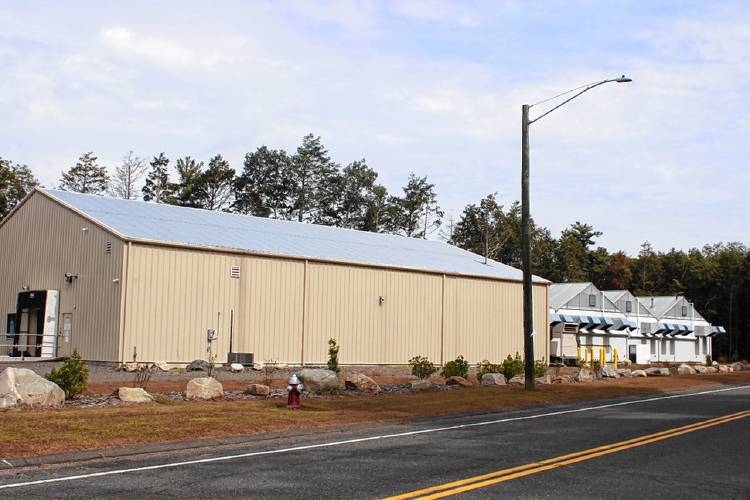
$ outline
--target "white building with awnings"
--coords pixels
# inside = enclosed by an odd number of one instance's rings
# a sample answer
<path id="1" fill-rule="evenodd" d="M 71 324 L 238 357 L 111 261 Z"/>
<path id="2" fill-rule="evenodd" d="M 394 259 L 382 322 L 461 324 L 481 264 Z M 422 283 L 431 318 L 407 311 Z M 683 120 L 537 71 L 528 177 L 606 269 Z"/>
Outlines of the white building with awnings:
<path id="1" fill-rule="evenodd" d="M 694 305 L 681 296 L 655 297 L 636 297 L 627 290 L 600 291 L 591 283 L 565 283 L 550 285 L 550 360 L 568 362 L 578 358 L 599 360 L 602 352 L 607 362 L 629 358 L 632 362 L 642 364 L 652 362 L 704 362 L 707 355 L 711 355 L 711 337 L 724 333 L 724 327 L 713 326 L 695 309 Z"/>

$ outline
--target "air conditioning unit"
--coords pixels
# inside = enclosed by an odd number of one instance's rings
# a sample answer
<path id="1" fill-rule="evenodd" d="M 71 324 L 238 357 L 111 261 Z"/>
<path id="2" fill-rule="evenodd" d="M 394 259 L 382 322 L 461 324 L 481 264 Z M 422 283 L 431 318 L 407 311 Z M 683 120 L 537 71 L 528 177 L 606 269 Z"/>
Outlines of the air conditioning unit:
<path id="1" fill-rule="evenodd" d="M 228 363 L 236 363 L 241 364 L 245 366 L 250 366 L 254 364 L 254 353 L 239 353 L 229 352 L 228 355 Z"/>

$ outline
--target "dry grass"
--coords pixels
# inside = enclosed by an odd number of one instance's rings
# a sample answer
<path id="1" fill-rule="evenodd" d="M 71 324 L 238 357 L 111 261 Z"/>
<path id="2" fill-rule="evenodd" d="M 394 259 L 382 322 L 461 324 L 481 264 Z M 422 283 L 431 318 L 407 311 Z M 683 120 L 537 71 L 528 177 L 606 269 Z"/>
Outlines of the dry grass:
<path id="1" fill-rule="evenodd" d="M 297 428 L 306 428 L 416 417 L 454 412 L 497 411 L 531 405 L 631 395 L 638 395 L 693 388 L 716 384 L 750 382 L 750 372 L 717 375 L 624 379 L 602 383 L 544 386 L 531 393 L 518 388 L 469 388 L 461 390 L 428 392 L 415 394 L 390 394 L 378 396 L 337 396 L 304 400 L 302 410 L 292 411 L 286 409 L 284 400 L 228 401 L 157 404 L 139 406 L 96 408 L 68 408 L 56 410 L 7 411 L 0 414 L 0 440 L 3 444 L 0 458 L 5 458 L 128 445 L 236 435 L 243 435 Z"/>

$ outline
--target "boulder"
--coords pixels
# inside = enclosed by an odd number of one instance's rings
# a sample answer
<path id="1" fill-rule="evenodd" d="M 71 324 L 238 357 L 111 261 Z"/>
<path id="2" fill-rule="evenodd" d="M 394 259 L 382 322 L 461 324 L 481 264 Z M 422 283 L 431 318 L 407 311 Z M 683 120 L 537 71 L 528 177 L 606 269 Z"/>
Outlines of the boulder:
<path id="1" fill-rule="evenodd" d="M 575 383 L 573 376 L 567 375 L 560 375 L 552 378 L 552 383 L 554 384 L 558 383 L 562 384 L 566 384 Z"/>
<path id="2" fill-rule="evenodd" d="M 239 373 L 244 372 L 244 366 L 241 364 L 237 363 L 233 363 L 231 364 L 230 365 L 230 371 L 235 373 Z"/>
<path id="3" fill-rule="evenodd" d="M 602 377 L 607 378 L 619 378 L 620 376 L 617 370 L 612 364 L 606 364 L 601 367 L 601 373 Z"/>
<path id="4" fill-rule="evenodd" d="M 137 362 L 125 362 L 121 367 L 122 370 L 128 372 L 135 372 L 140 370 L 141 366 L 141 364 Z"/>
<path id="5" fill-rule="evenodd" d="M 452 376 L 447 379 L 446 380 L 446 385 L 458 385 L 464 387 L 468 387 L 473 385 L 473 384 L 464 378 L 460 376 Z"/>
<path id="6" fill-rule="evenodd" d="M 730 370 L 728 366 L 726 365 L 719 365 L 718 367 L 718 371 L 721 373 L 728 373 Z"/>
<path id="7" fill-rule="evenodd" d="M 224 393 L 222 384 L 212 377 L 199 377 L 190 380 L 187 385 L 186 392 L 186 399 L 196 399 L 207 400 L 222 397 Z"/>
<path id="8" fill-rule="evenodd" d="M 718 371 L 715 367 L 711 366 L 710 367 L 706 367 L 705 373 L 708 374 L 718 373 L 716 372 Z"/>
<path id="9" fill-rule="evenodd" d="M 189 372 L 200 371 L 208 371 L 208 362 L 204 360 L 195 360 L 186 366 L 185 370 Z"/>
<path id="10" fill-rule="evenodd" d="M 645 370 L 644 370 L 648 377 L 649 376 L 669 376 L 670 372 L 668 368 L 651 367 Z"/>
<path id="11" fill-rule="evenodd" d="M 690 375 L 695 374 L 698 372 L 692 366 L 685 364 L 681 364 L 677 369 L 677 373 L 680 375 Z"/>
<path id="12" fill-rule="evenodd" d="M 741 371 L 745 370 L 745 365 L 741 362 L 736 362 L 732 364 L 731 363 L 730 367 L 732 370 L 733 371 Z"/>
<path id="13" fill-rule="evenodd" d="M 593 370 L 589 368 L 581 367 L 577 373 L 573 377 L 576 382 L 593 382 L 595 377 Z"/>
<path id="14" fill-rule="evenodd" d="M 270 396 L 271 390 L 269 386 L 261 384 L 250 384 L 245 389 L 244 393 L 248 395 L 261 396 Z"/>
<path id="15" fill-rule="evenodd" d="M 256 371 L 260 371 L 263 370 L 265 364 L 256 362 L 257 363 L 253 363 L 252 368 L 252 369 Z"/>
<path id="16" fill-rule="evenodd" d="M 505 374 L 497 373 L 487 373 L 482 376 L 481 383 L 482 386 L 504 386 L 508 383 L 504 375 Z"/>
<path id="17" fill-rule="evenodd" d="M 421 379 L 419 380 L 411 381 L 411 389 L 414 390 L 428 390 L 432 388 L 432 383 L 426 380 Z"/>
<path id="18" fill-rule="evenodd" d="M 121 401 L 125 402 L 136 403 L 146 403 L 153 402 L 153 397 L 142 388 L 120 387 L 118 390 L 118 397 Z"/>
<path id="19" fill-rule="evenodd" d="M 715 368 L 719 366 L 719 363 L 717 361 L 713 361 L 711 365 L 711 366 L 715 367 Z"/>
<path id="20" fill-rule="evenodd" d="M 371 378 L 361 373 L 355 373 L 347 376 L 345 380 L 345 385 L 347 390 L 354 390 L 374 394 L 378 394 L 381 390 L 379 385 Z"/>
<path id="21" fill-rule="evenodd" d="M 645 370 L 634 370 L 631 372 L 631 376 L 634 377 L 646 377 L 648 376 Z"/>
<path id="22" fill-rule="evenodd" d="M 632 375 L 632 371 L 629 369 L 617 369 L 617 373 L 622 377 L 631 377 Z"/>
<path id="23" fill-rule="evenodd" d="M 522 372 L 521 374 L 516 375 L 510 379 L 507 383 L 510 385 L 525 385 L 525 376 Z"/>
<path id="24" fill-rule="evenodd" d="M 65 399 L 65 393 L 58 385 L 45 379 L 29 369 L 8 367 L 0 375 L 0 409 L 21 406 L 50 407 L 57 407 L 62 405 Z"/>
<path id="25" fill-rule="evenodd" d="M 325 369 L 316 369 L 304 368 L 297 373 L 297 375 L 304 385 L 305 390 L 309 392 L 316 393 L 330 392 L 338 388 L 338 375 L 333 371 Z"/>
<path id="26" fill-rule="evenodd" d="M 158 369 L 164 372 L 166 372 L 170 370 L 170 368 L 168 364 L 164 361 L 158 361 L 154 363 L 154 366 Z"/>
<path id="27" fill-rule="evenodd" d="M 537 377 L 534 382 L 538 385 L 548 385 L 552 383 L 552 379 L 551 375 L 546 375 L 541 377 Z"/>

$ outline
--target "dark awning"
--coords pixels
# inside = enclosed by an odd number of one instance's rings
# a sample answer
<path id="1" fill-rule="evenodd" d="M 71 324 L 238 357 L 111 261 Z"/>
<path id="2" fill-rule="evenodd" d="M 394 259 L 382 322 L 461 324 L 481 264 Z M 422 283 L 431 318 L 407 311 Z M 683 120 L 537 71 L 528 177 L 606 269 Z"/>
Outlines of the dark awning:
<path id="1" fill-rule="evenodd" d="M 560 316 L 562 321 L 566 323 L 577 323 L 577 320 L 574 316 L 566 314 L 561 314 Z"/>
<path id="2" fill-rule="evenodd" d="M 604 317 L 602 319 L 602 324 L 601 329 L 607 331 L 609 331 L 614 325 L 614 318 Z"/>
<path id="3" fill-rule="evenodd" d="M 550 326 L 554 326 L 562 322 L 560 315 L 556 314 L 550 314 L 549 316 L 549 320 Z"/>

